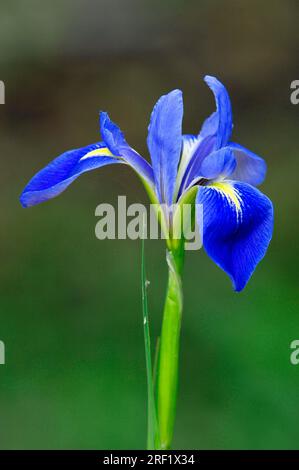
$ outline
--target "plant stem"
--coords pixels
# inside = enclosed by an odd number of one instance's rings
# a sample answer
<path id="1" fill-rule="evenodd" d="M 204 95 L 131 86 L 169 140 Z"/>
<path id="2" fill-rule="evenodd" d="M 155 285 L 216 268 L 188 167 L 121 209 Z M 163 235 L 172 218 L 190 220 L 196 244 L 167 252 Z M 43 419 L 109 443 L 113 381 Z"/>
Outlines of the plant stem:
<path id="1" fill-rule="evenodd" d="M 168 284 L 162 325 L 157 376 L 157 411 L 159 434 L 159 439 L 156 439 L 156 446 L 161 449 L 170 449 L 172 440 L 175 419 L 178 378 L 179 354 L 179 349 L 182 309 L 182 298 L 181 275 L 183 264 L 183 255 L 184 251 L 180 249 L 175 251 L 167 251 L 167 260 L 169 269 L 168 274 Z"/>
<path id="2" fill-rule="evenodd" d="M 148 395 L 147 410 L 148 427 L 147 432 L 147 450 L 154 450 L 156 442 L 158 438 L 158 434 L 155 401 L 153 379 L 153 375 L 151 355 L 151 348 L 150 337 L 149 320 L 147 296 L 147 284 L 145 262 L 144 237 L 142 239 L 141 268 L 142 297 L 143 325 L 144 335 L 147 381 L 147 391 Z"/>

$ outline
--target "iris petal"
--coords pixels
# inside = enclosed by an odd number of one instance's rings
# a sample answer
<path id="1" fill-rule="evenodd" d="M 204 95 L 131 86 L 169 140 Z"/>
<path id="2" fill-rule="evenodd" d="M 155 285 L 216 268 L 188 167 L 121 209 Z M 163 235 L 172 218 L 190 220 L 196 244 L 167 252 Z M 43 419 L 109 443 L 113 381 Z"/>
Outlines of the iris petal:
<path id="1" fill-rule="evenodd" d="M 157 193 L 160 202 L 165 202 L 170 206 L 173 200 L 177 171 L 181 153 L 182 143 L 182 127 L 183 109 L 182 92 L 179 90 L 175 90 L 161 97 L 156 104 L 153 110 L 150 121 L 147 142 L 152 162 Z"/>
<path id="2" fill-rule="evenodd" d="M 179 197 L 192 183 L 196 178 L 200 176 L 201 167 L 202 163 L 210 153 L 220 149 L 221 147 L 226 146 L 231 135 L 233 125 L 232 122 L 232 113 L 230 99 L 227 91 L 223 84 L 213 76 L 205 76 L 204 80 L 210 88 L 214 94 L 217 110 L 209 116 L 205 121 L 197 138 L 197 145 L 193 145 L 191 154 L 188 160 L 188 165 L 185 165 L 185 172 L 180 178 L 180 187 L 177 192 Z"/>
<path id="3" fill-rule="evenodd" d="M 232 151 L 227 147 L 223 147 L 217 151 L 210 153 L 203 161 L 200 168 L 200 175 L 206 179 L 224 178 L 230 176 L 234 171 L 236 167 L 236 160 Z"/>
<path id="4" fill-rule="evenodd" d="M 254 153 L 240 145 L 235 143 L 229 143 L 228 146 L 233 152 L 235 156 L 237 163 L 236 168 L 234 172 L 231 176 L 232 179 L 245 182 L 255 186 L 260 184 L 264 181 L 266 174 L 267 169 L 266 162 L 260 157 Z"/>
<path id="5" fill-rule="evenodd" d="M 235 290 L 239 291 L 244 288 L 259 262 L 265 254 L 272 236 L 273 224 L 273 207 L 271 202 L 268 198 L 255 188 L 246 183 L 239 183 L 231 182 L 216 183 L 208 187 L 199 186 L 196 203 L 203 205 L 203 242 L 206 252 L 214 261 L 219 266 L 230 276 Z"/>
<path id="6" fill-rule="evenodd" d="M 182 149 L 180 161 L 176 180 L 175 191 L 175 199 L 177 198 L 180 188 L 181 183 L 185 173 L 190 160 L 191 159 L 195 149 L 199 145 L 200 139 L 199 137 L 189 134 L 183 135 L 182 142 Z"/>
<path id="7" fill-rule="evenodd" d="M 215 144 L 215 136 L 208 136 L 203 139 L 199 140 L 199 144 L 194 148 L 193 152 L 185 171 L 182 177 L 181 182 L 180 189 L 178 195 L 181 196 L 183 192 L 193 184 L 194 180 L 199 178 L 201 176 L 200 172 L 202 163 L 207 156 L 213 151 Z"/>
<path id="8" fill-rule="evenodd" d="M 187 135 L 183 135 L 182 144 L 182 151 L 179 168 L 179 172 L 185 170 L 194 152 L 201 141 L 202 140 L 198 137 L 194 135 L 189 134 Z"/>
<path id="9" fill-rule="evenodd" d="M 199 180 L 222 180 L 226 178 L 231 176 L 234 171 L 236 167 L 236 160 L 234 155 L 232 151 L 229 147 L 224 147 L 220 149 L 212 152 L 207 155 L 203 160 L 199 159 L 196 165 L 195 164 L 189 174 L 185 184 L 184 191 L 185 191 L 199 182 Z"/>
<path id="10" fill-rule="evenodd" d="M 214 94 L 217 109 L 216 113 L 212 114 L 204 124 L 201 132 L 205 135 L 216 135 L 216 149 L 226 145 L 231 135 L 232 130 L 233 126 L 232 121 L 232 112 L 230 100 L 228 93 L 224 85 L 218 80 L 214 77 L 210 76 L 205 76 L 204 80 L 207 84 Z"/>
<path id="11" fill-rule="evenodd" d="M 128 145 L 122 132 L 118 126 L 111 120 L 106 112 L 100 112 L 100 127 L 101 135 L 107 146 L 112 153 L 123 158 L 127 164 L 131 166 L 137 173 L 149 183 L 152 188 L 154 181 L 153 171 L 150 164 L 132 148 Z"/>
<path id="12" fill-rule="evenodd" d="M 219 116 L 217 111 L 213 113 L 207 118 L 206 118 L 201 128 L 199 135 L 200 138 L 204 138 L 206 137 L 215 135 L 217 133 L 219 122 Z"/>
<path id="13" fill-rule="evenodd" d="M 20 198 L 21 204 L 25 207 L 33 206 L 40 203 L 57 196 L 62 192 L 79 176 L 83 173 L 109 164 L 122 163 L 121 160 L 114 157 L 104 143 L 96 143 L 79 149 L 68 151 L 64 153 L 55 159 L 33 177 L 25 188 Z"/>

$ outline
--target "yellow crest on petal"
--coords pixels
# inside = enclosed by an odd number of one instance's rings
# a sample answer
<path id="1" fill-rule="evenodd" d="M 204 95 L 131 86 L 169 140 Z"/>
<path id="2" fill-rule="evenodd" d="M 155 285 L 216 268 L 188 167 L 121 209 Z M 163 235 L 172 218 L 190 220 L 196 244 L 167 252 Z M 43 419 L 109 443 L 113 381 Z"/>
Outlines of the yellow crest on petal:
<path id="1" fill-rule="evenodd" d="M 214 182 L 208 186 L 217 190 L 221 193 L 222 196 L 226 197 L 230 204 L 232 204 L 235 206 L 237 213 L 241 213 L 241 209 L 242 209 L 241 205 L 242 201 L 239 194 L 238 190 L 234 188 L 234 186 L 228 182 L 223 181 L 221 182 Z"/>
<path id="2" fill-rule="evenodd" d="M 82 157 L 80 161 L 84 160 L 88 158 L 96 157 L 107 156 L 113 157 L 114 156 L 107 147 L 103 147 L 105 148 L 100 148 L 92 150 Z"/>

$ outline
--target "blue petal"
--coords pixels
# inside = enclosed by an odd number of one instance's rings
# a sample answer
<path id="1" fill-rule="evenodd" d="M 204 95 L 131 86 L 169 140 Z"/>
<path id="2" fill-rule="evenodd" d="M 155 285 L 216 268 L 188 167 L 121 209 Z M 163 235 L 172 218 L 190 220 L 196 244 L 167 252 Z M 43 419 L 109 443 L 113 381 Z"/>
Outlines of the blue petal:
<path id="1" fill-rule="evenodd" d="M 120 128 L 113 122 L 111 120 L 106 112 L 100 112 L 100 130 L 103 139 L 112 154 L 122 157 L 125 161 L 128 164 L 143 178 L 152 186 L 154 185 L 154 179 L 153 170 L 150 164 L 144 159 L 132 148 L 128 145 Z"/>
<path id="2" fill-rule="evenodd" d="M 104 112 L 100 112 L 100 130 L 102 138 L 110 150 L 114 155 L 119 155 L 120 157 L 119 151 L 120 147 L 128 145 L 121 130 L 109 117 L 108 113 Z"/>
<path id="3" fill-rule="evenodd" d="M 219 179 L 223 179 L 231 176 L 234 171 L 236 167 L 236 160 L 234 155 L 232 151 L 229 147 L 223 147 L 220 149 L 212 152 L 207 155 L 204 159 L 198 158 L 193 164 L 184 185 L 180 194 L 196 184 L 199 180 L 204 179 L 212 180 Z M 207 137 L 203 142 L 208 139 Z M 187 172 L 184 174 L 187 175 Z"/>
<path id="4" fill-rule="evenodd" d="M 190 134 L 184 134 L 182 138 L 182 150 L 179 168 L 186 168 L 186 167 L 190 160 L 194 152 L 202 140 L 197 136 Z"/>
<path id="5" fill-rule="evenodd" d="M 174 198 L 176 199 L 178 196 L 183 178 L 190 161 L 195 150 L 198 146 L 201 140 L 198 136 L 187 134 L 182 136 L 182 149 L 180 161 L 177 174 L 176 181 Z"/>
<path id="6" fill-rule="evenodd" d="M 267 169 L 266 162 L 260 157 L 254 153 L 240 145 L 235 143 L 229 143 L 228 146 L 233 152 L 235 156 L 237 163 L 236 168 L 234 172 L 231 176 L 231 179 L 248 183 L 255 186 L 260 184 L 264 181 L 266 174 Z"/>
<path id="7" fill-rule="evenodd" d="M 217 111 L 211 114 L 204 122 L 201 128 L 199 135 L 200 138 L 203 138 L 216 135 L 217 131 L 218 131 L 219 121 L 219 116 Z"/>
<path id="8" fill-rule="evenodd" d="M 230 176 L 234 171 L 236 167 L 236 160 L 232 151 L 227 147 L 223 147 L 217 151 L 213 152 L 206 157 L 203 161 L 201 165 L 200 171 L 200 175 L 206 179 L 224 178 Z"/>
<path id="9" fill-rule="evenodd" d="M 203 139 L 198 140 L 199 144 L 193 148 L 192 155 L 187 166 L 185 171 L 182 177 L 181 182 L 180 188 L 178 193 L 179 197 L 193 184 L 194 180 L 198 179 L 201 175 L 201 166 L 203 161 L 213 150 L 215 146 L 215 136 L 208 136 Z"/>
<path id="10" fill-rule="evenodd" d="M 204 135 L 216 135 L 216 144 L 215 148 L 218 149 L 227 144 L 230 138 L 233 126 L 232 121 L 232 112 L 230 100 L 228 93 L 223 84 L 214 77 L 210 76 L 205 76 L 204 80 L 213 92 L 215 97 L 217 110 L 216 113 L 212 114 L 204 124 L 201 132 Z"/>
<path id="11" fill-rule="evenodd" d="M 52 198 L 58 195 L 66 189 L 77 177 L 83 173 L 109 164 L 122 163 L 122 161 L 114 157 L 103 143 L 97 143 L 79 149 L 68 151 L 64 153 L 55 159 L 32 178 L 25 188 L 20 198 L 21 204 L 25 207 L 33 206 Z"/>
<path id="12" fill-rule="evenodd" d="M 228 182 L 216 183 L 208 187 L 201 186 L 198 191 L 196 203 L 203 205 L 203 242 L 206 252 L 214 261 L 221 268 L 230 276 L 236 291 L 242 290 L 245 286 L 259 262 L 265 254 L 272 236 L 273 226 L 273 207 L 271 201 L 257 189 L 245 183 Z M 197 219 L 200 225 L 200 218 Z"/>
<path id="13" fill-rule="evenodd" d="M 182 92 L 179 90 L 175 90 L 161 97 L 156 104 L 152 113 L 149 128 L 147 142 L 151 157 L 154 174 L 157 195 L 160 201 L 171 205 L 173 200 L 175 184 L 182 145 L 182 127 L 183 109 Z"/>

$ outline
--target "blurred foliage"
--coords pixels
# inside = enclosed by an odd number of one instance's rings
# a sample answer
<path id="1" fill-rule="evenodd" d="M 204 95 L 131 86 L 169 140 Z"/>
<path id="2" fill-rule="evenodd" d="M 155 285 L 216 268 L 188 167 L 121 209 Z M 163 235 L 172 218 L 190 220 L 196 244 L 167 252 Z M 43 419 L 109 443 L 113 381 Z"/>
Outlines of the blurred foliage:
<path id="1" fill-rule="evenodd" d="M 210 1 L 168 2 L 130 1 L 65 1 L 42 3 L 31 0 L 0 3 L 1 78 L 6 84 L 6 106 L 0 106 L 1 206 L 0 337 L 6 344 L 7 365 L 0 367 L 0 448 L 143 448 L 146 440 L 146 388 L 140 288 L 140 243 L 130 241 L 98 241 L 94 234 L 96 205 L 103 201 L 116 203 L 118 194 L 127 194 L 128 202 L 147 201 L 142 188 L 128 168 L 108 168 L 83 176 L 59 198 L 26 211 L 18 204 L 18 195 L 29 178 L 40 168 L 62 151 L 98 140 L 97 115 L 99 108 L 106 109 L 125 132 L 129 142 L 147 156 L 145 141 L 150 111 L 155 101 L 162 93 L 175 87 L 183 88 L 185 103 L 184 130 L 196 133 L 201 122 L 214 108 L 212 96 L 200 79 L 204 73 L 215 74 L 224 80 L 230 90 L 235 118 L 234 139 L 267 158 L 269 169 L 268 178 L 262 190 L 274 200 L 276 215 L 274 238 L 267 256 L 242 294 L 233 293 L 228 279 L 203 252 L 187 254 L 184 280 L 185 304 L 182 335 L 181 376 L 175 446 L 182 448 L 298 448 L 298 369 L 289 362 L 289 343 L 299 335 L 298 310 L 298 206 L 297 189 L 298 109 L 289 102 L 289 84 L 297 77 L 298 2 L 269 0 L 264 2 Z M 166 278 L 163 242 L 147 242 L 146 247 L 151 322 L 155 337 L 159 334 Z"/>

